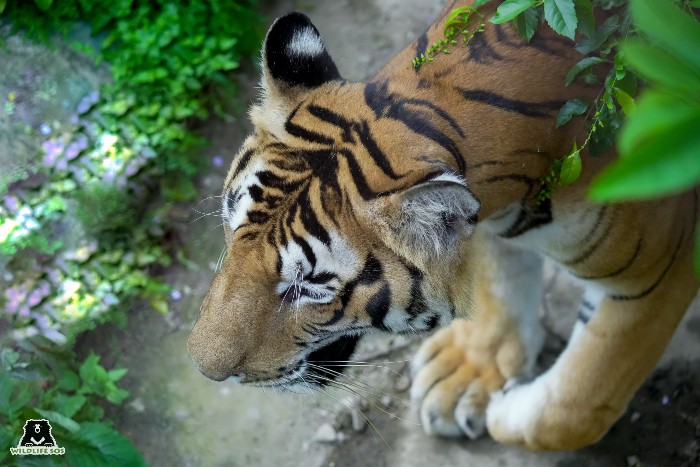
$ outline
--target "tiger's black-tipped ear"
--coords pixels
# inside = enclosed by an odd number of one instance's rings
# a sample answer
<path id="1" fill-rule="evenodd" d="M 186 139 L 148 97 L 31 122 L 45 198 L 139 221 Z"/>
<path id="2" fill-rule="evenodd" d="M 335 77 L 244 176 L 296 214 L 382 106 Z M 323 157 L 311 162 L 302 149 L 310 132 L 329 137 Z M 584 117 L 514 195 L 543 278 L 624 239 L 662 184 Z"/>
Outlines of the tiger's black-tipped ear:
<path id="1" fill-rule="evenodd" d="M 277 85 L 312 87 L 316 87 L 329 81 L 340 79 L 340 75 L 336 66 L 325 47 L 318 31 L 307 16 L 297 12 L 293 12 L 277 19 L 268 31 L 263 48 L 263 64 L 269 87 L 271 79 Z"/>

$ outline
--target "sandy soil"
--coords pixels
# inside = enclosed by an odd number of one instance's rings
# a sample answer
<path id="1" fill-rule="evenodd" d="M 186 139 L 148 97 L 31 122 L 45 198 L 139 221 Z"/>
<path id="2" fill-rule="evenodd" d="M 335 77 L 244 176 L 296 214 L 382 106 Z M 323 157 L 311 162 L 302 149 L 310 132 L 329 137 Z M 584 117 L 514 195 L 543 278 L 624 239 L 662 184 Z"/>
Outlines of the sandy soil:
<path id="1" fill-rule="evenodd" d="M 152 466 L 278 465 L 283 466 L 442 466 L 465 465 L 490 466 L 700 466 L 700 306 L 687 317 L 659 368 L 638 393 L 627 413 L 599 444 L 578 452 L 537 454 L 499 445 L 486 437 L 475 442 L 429 438 L 424 435 L 406 398 L 407 377 L 405 364 L 418 342 L 401 338 L 374 338 L 365 343 L 357 360 L 371 362 L 368 367 L 350 372 L 348 392 L 292 397 L 208 381 L 195 370 L 186 356 L 185 343 L 223 244 L 216 201 L 228 164 L 250 127 L 243 114 L 236 122 L 226 124 L 213 122 L 204 129 L 213 142 L 202 157 L 222 156 L 225 163 L 200 181 L 201 204 L 180 213 L 182 234 L 193 256 L 193 265 L 170 271 L 169 278 L 184 295 L 166 318 L 146 310 L 134 314 L 126 330 L 104 329 L 92 339 L 111 352 L 113 361 L 131 370 L 123 380 L 134 396 L 123 409 L 111 410 L 119 428 L 132 439 Z M 348 0 L 323 2 L 283 1 L 266 3 L 270 18 L 293 8 L 307 13 L 317 25 L 342 74 L 349 79 L 366 79 L 432 21 L 443 2 L 432 4 L 418 0 Z M 551 332 L 542 365 L 552 361 L 569 332 L 579 291 L 553 270 L 548 271 L 549 290 L 543 300 L 543 318 Z M 241 76 L 242 106 L 246 107 L 255 94 L 257 75 L 253 65 Z"/>

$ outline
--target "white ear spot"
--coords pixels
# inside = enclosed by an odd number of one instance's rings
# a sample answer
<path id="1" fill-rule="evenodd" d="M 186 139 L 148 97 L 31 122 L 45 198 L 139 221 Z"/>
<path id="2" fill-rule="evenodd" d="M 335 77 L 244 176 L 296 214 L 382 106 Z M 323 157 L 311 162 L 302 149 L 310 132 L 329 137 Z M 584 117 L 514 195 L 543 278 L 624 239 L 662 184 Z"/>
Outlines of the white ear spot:
<path id="1" fill-rule="evenodd" d="M 324 50 L 324 46 L 318 34 L 312 28 L 305 27 L 294 32 L 291 40 L 287 45 L 286 50 L 288 55 L 301 56 L 314 56 L 322 54 Z"/>

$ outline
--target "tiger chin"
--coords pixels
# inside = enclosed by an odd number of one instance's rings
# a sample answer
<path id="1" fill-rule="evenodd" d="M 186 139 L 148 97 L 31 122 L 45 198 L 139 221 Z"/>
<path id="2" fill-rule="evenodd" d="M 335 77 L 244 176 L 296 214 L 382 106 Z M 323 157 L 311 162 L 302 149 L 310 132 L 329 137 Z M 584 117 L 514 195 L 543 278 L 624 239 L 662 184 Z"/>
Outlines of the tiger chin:
<path id="1" fill-rule="evenodd" d="M 411 61 L 442 36 L 441 18 L 366 83 L 343 81 L 316 28 L 305 15 L 293 12 L 273 22 L 262 48 L 262 96 L 249 112 L 255 128 L 234 159 L 224 184 L 223 209 L 226 255 L 203 302 L 187 347 L 198 370 L 213 380 L 295 390 L 328 384 L 351 357 L 359 338 L 370 332 L 413 333 L 442 328 L 425 341 L 413 360 L 411 397 L 418 409 L 427 434 L 476 438 L 487 432 L 496 440 L 536 450 L 574 449 L 596 442 L 623 413 L 627 404 L 656 363 L 699 288 L 690 259 L 698 213 L 698 188 L 652 202 L 603 205 L 586 202 L 585 189 L 590 181 L 616 154 L 588 158 L 578 183 L 558 189 L 547 202 L 536 202 L 540 179 L 576 140 L 580 146 L 587 133 L 580 119 L 556 129 L 555 120 L 560 106 L 570 98 L 595 98 L 598 88 L 583 84 L 563 85 L 566 72 L 581 58 L 570 43 L 542 27 L 527 46 L 510 26 L 489 24 L 467 47 L 460 46 L 416 69 Z M 533 368 L 545 336 L 538 320 L 542 256 L 552 259 L 587 287 L 570 341 L 552 368 L 533 379 Z M 459 5 L 453 1 L 441 16 Z"/>

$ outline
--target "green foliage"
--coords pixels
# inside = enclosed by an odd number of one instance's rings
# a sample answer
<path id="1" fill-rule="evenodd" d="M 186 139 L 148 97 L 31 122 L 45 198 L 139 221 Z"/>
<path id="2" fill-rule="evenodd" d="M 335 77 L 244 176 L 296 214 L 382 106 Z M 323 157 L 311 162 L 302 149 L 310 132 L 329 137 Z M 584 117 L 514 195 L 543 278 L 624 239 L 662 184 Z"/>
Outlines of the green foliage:
<path id="1" fill-rule="evenodd" d="M 649 84 L 625 126 L 619 139 L 620 159 L 606 170 L 591 186 L 590 195 L 600 201 L 613 201 L 644 198 L 676 193 L 700 183 L 700 51 L 700 24 L 691 14 L 685 13 L 670 0 L 656 1 L 632 0 L 630 5 L 634 22 L 644 36 L 627 42 L 623 48 L 626 60 Z M 626 95 L 627 107 L 631 107 L 631 99 Z"/>
<path id="2" fill-rule="evenodd" d="M 485 25 L 483 22 L 483 15 L 476 10 L 476 7 L 485 2 L 475 2 L 473 7 L 467 6 L 454 9 L 447 18 L 444 25 L 443 33 L 445 37 L 432 44 L 426 51 L 412 60 L 413 67 L 417 69 L 424 63 L 433 61 L 438 53 L 450 54 L 449 46 L 459 44 L 457 38 L 461 37 L 464 45 L 468 44 L 474 37 L 478 33 L 482 32 Z M 478 21 L 469 20 L 474 17 L 478 17 Z"/>
<path id="3" fill-rule="evenodd" d="M 525 11 L 536 5 L 537 1 L 535 0 L 506 0 L 499 6 L 491 20 L 492 23 L 497 24 L 501 24 L 512 20 Z"/>
<path id="4" fill-rule="evenodd" d="M 1 18 L 10 20 L 14 31 L 47 43 L 55 32 L 67 36 L 79 21 L 91 25 L 97 47 L 73 43 L 75 49 L 109 65 L 113 81 L 83 98 L 69 124 L 46 124 L 32 133 L 44 147 L 35 164 L 1 191 L 0 219 L 0 262 L 9 269 L 10 283 L 0 294 L 0 304 L 11 327 L 1 356 L 4 370 L 0 375 L 0 464 L 18 438 L 24 419 L 42 417 L 51 420 L 55 435 L 67 449 L 65 460 L 71 465 L 143 465 L 143 461 L 130 442 L 108 425 L 101 403 L 121 404 L 128 395 L 117 383 L 127 370 L 103 368 L 94 353 L 78 364 L 70 349 L 79 334 L 104 321 L 122 322 L 133 300 L 142 299 L 161 312 L 167 312 L 169 287 L 156 274 L 182 253 L 166 240 L 173 231 L 168 221 L 171 202 L 189 200 L 197 194 L 192 180 L 208 166 L 197 150 L 204 141 L 191 130 L 193 122 L 206 118 L 211 110 L 222 116 L 235 92 L 229 73 L 237 68 L 242 59 L 257 52 L 260 42 L 260 19 L 254 9 L 255 1 L 206 0 L 189 2 L 161 0 L 0 0 Z M 11 116 L 15 109 L 15 93 L 11 93 L 0 110 Z"/>
<path id="5" fill-rule="evenodd" d="M 649 83 L 636 105 L 636 109 L 623 128 L 618 143 L 620 158 L 600 175 L 590 187 L 590 197 L 599 201 L 616 201 L 654 197 L 676 193 L 695 186 L 700 182 L 700 51 L 700 23 L 692 13 L 686 13 L 670 0 L 657 1 L 631 0 L 630 5 L 633 20 L 642 36 L 629 41 L 623 47 L 626 59 L 634 70 Z M 696 231 L 695 264 L 696 273 L 700 278 L 700 224 Z"/>
<path id="6" fill-rule="evenodd" d="M 112 185 L 94 182 L 73 192 L 73 196 L 76 202 L 76 214 L 88 232 L 97 235 L 107 232 L 114 233 L 122 232 L 127 233 L 137 224 L 137 212 L 133 205 L 133 195 L 124 190 Z"/>
<path id="7" fill-rule="evenodd" d="M 16 446 L 22 434 L 24 421 L 31 418 L 45 418 L 52 424 L 53 434 L 59 446 L 66 448 L 66 459 L 70 465 L 146 465 L 132 443 L 103 421 L 104 412 L 99 403 L 104 399 L 114 404 L 120 404 L 129 393 L 116 386 L 116 382 L 126 373 L 126 369 L 115 369 L 108 371 L 99 364 L 99 357 L 95 354 L 90 354 L 76 371 L 72 366 L 73 356 L 52 350 L 44 344 L 25 341 L 20 346 L 19 351 L 4 346 L 0 352 L 2 367 L 0 374 L 0 462 L 8 460 L 10 447 Z"/>
<path id="8" fill-rule="evenodd" d="M 589 153 L 594 155 L 606 152 L 617 140 L 620 157 L 593 182 L 589 192 L 592 199 L 599 201 L 617 201 L 649 198 L 673 194 L 697 186 L 700 181 L 700 25 L 693 9 L 700 7 L 698 0 L 507 0 L 501 3 L 491 21 L 497 24 L 511 20 L 526 42 L 531 38 L 543 11 L 546 22 L 559 34 L 574 39 L 576 31 L 584 35 L 576 44 L 576 49 L 587 56 L 574 65 L 564 80 L 567 86 L 577 79 L 590 83 L 598 83 L 593 67 L 608 66 L 609 70 L 601 87 L 602 91 L 597 101 L 591 104 L 578 100 L 569 100 L 562 108 L 557 119 L 557 126 L 565 125 L 574 115 L 592 114 L 587 138 L 579 149 L 575 143 L 572 152 L 563 159 L 555 161 L 549 171 L 541 180 L 539 202 L 550 196 L 557 186 L 574 182 L 582 170 L 580 152 L 590 143 Z M 612 15 L 596 28 L 593 13 L 593 6 L 609 9 L 628 5 L 630 10 Z M 696 249 L 696 268 L 700 276 L 700 234 Z M 637 100 L 639 76 L 648 85 Z"/>

